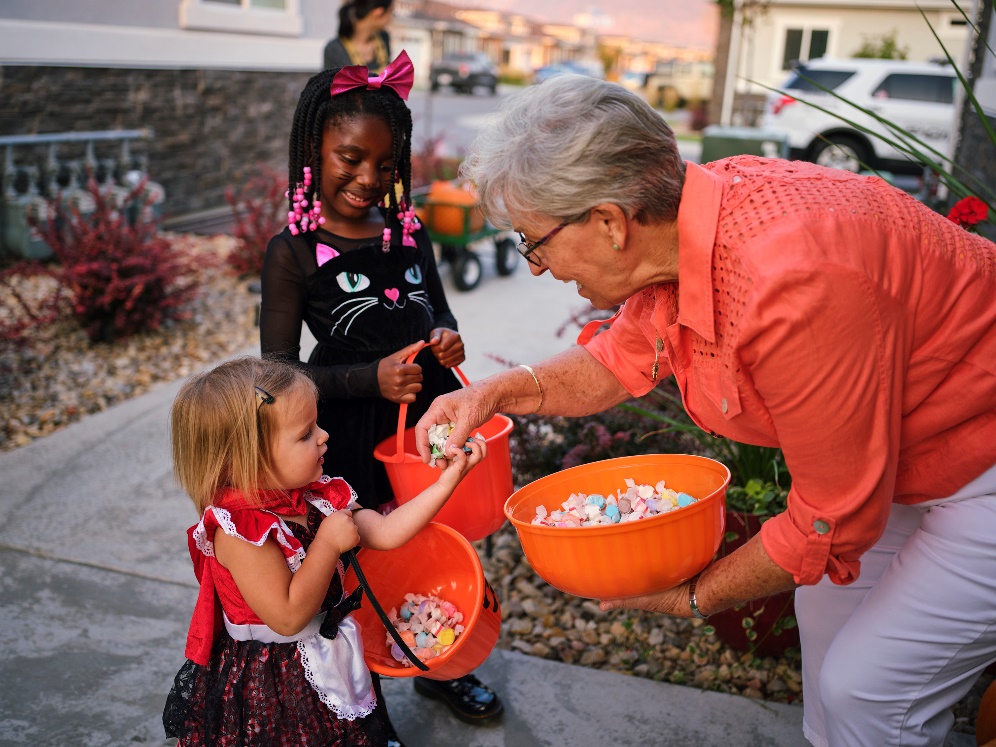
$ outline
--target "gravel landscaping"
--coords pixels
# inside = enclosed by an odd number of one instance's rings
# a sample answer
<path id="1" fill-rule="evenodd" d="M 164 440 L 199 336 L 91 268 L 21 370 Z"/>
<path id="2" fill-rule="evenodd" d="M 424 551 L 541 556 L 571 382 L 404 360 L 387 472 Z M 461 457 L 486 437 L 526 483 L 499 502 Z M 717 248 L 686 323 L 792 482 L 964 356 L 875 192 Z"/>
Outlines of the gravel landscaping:
<path id="1" fill-rule="evenodd" d="M 0 452 L 13 450 L 93 413 L 143 393 L 156 384 L 177 379 L 205 365 L 237 353 L 258 342 L 254 318 L 258 296 L 247 291 L 247 281 L 233 278 L 215 263 L 205 262 L 203 292 L 191 308 L 191 319 L 114 344 L 92 344 L 69 318 L 32 331 L 21 343 L 0 342 Z M 718 639 L 708 621 L 676 619 L 651 614 L 620 611 L 604 614 L 595 602 L 563 594 L 539 579 L 523 556 L 514 530 L 507 524 L 487 541 L 475 542 L 487 576 L 500 597 L 504 619 L 498 646 L 543 658 L 765 700 L 792 703 L 803 699 L 797 658 L 761 658 L 730 649 Z M 956 709 L 956 731 L 974 733 L 975 711 L 991 675 L 985 675 Z M 229 236 L 201 237 L 183 235 L 171 237 L 207 257 L 223 257 L 234 240 Z M 34 279 L 18 290 L 25 297 L 46 292 L 45 281 Z M 0 291 L 0 314 L 9 316 L 16 305 Z"/>

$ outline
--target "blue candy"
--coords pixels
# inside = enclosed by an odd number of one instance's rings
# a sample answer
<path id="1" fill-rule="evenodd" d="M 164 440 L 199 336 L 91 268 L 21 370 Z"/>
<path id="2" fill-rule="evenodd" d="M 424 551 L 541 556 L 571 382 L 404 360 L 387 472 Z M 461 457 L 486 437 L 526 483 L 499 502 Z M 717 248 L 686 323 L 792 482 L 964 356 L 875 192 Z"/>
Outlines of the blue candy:
<path id="1" fill-rule="evenodd" d="M 620 520 L 620 511 L 616 505 L 610 505 L 605 508 L 605 515 L 614 523 L 618 523 Z"/>
<path id="2" fill-rule="evenodd" d="M 412 609 L 410 604 L 406 604 L 401 607 L 400 611 L 400 615 L 403 620 L 407 621 L 411 618 L 412 614 Z"/>
<path id="3" fill-rule="evenodd" d="M 592 494 L 587 496 L 586 503 L 588 504 L 597 506 L 600 509 L 604 508 L 606 503 L 605 498 L 601 495 L 596 494 Z"/>
<path id="4" fill-rule="evenodd" d="M 684 492 L 680 492 L 678 495 L 678 505 L 681 507 L 686 507 L 696 502 L 696 499 Z"/>

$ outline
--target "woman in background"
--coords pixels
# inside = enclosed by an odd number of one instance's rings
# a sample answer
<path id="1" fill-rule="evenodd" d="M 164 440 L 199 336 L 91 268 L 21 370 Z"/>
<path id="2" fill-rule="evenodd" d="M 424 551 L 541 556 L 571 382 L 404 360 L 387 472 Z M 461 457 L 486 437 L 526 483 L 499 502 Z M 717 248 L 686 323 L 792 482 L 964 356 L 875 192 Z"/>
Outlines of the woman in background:
<path id="1" fill-rule="evenodd" d="M 390 41 L 386 28 L 393 15 L 393 0 L 348 0 L 339 9 L 340 22 L 338 36 L 327 44 L 324 51 L 324 69 L 340 68 L 352 65 L 362 65 L 368 68 L 371 74 L 380 74 L 390 59 Z"/>

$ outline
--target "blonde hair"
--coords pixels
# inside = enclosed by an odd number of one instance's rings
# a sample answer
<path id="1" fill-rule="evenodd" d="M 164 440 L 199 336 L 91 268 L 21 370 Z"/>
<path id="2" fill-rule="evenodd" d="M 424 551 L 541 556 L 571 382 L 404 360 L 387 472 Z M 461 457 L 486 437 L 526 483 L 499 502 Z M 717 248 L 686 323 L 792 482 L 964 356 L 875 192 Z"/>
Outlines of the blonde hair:
<path id="1" fill-rule="evenodd" d="M 201 514 L 209 507 L 219 487 L 231 487 L 252 498 L 257 495 L 259 483 L 272 482 L 274 472 L 271 460 L 271 439 L 278 425 L 273 403 L 301 385 L 317 397 L 317 387 L 303 371 L 285 363 L 250 357 L 239 357 L 191 377 L 178 393 L 171 409 L 170 429 L 174 475 L 180 486 L 186 491 Z"/>

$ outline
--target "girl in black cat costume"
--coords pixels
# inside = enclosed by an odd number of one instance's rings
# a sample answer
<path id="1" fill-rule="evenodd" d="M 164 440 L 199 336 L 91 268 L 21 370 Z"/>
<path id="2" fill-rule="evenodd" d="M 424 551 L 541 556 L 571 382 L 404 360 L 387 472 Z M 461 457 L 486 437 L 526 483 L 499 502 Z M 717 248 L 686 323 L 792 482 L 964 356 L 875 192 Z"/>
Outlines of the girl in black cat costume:
<path id="1" fill-rule="evenodd" d="M 301 95 L 293 121 L 289 152 L 288 227 L 269 241 L 263 268 L 260 337 L 262 355 L 303 366 L 317 383 L 320 392 L 318 424 L 329 433 L 329 466 L 355 489 L 362 507 L 388 509 L 394 497 L 383 464 L 373 457 L 374 446 L 396 431 L 400 403 L 409 403 L 407 425 L 412 427 L 435 397 L 460 386 L 450 368 L 464 361 L 464 345 L 447 303 L 428 236 L 415 217 L 410 195 L 412 119 L 405 102 L 413 80 L 413 68 L 404 51 L 379 76 L 370 77 L 361 65 L 327 70 L 311 78 Z M 445 701 L 459 718 L 478 724 L 501 714 L 503 704 L 494 692 L 471 675 L 448 683 L 415 678 L 416 691 Z M 299 362 L 301 325 L 306 323 L 318 343 L 306 363 Z M 418 352 L 414 362 L 405 364 L 408 355 Z"/>

